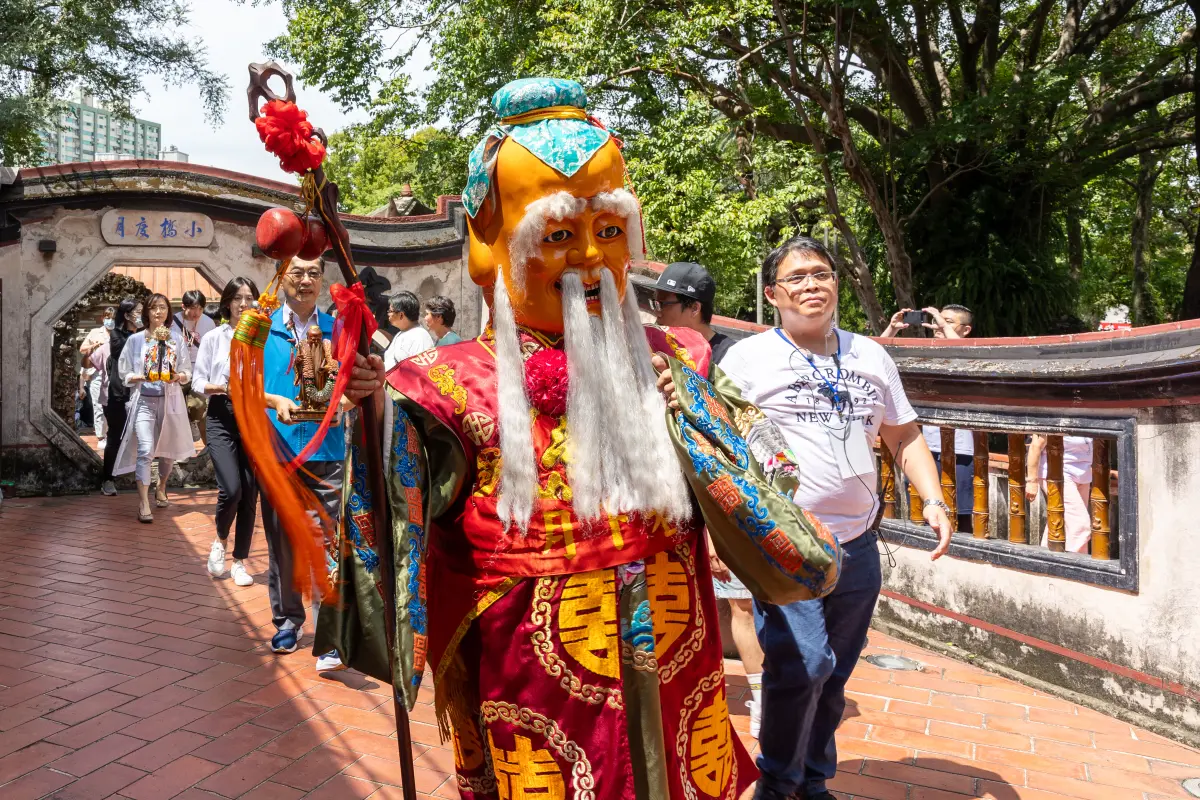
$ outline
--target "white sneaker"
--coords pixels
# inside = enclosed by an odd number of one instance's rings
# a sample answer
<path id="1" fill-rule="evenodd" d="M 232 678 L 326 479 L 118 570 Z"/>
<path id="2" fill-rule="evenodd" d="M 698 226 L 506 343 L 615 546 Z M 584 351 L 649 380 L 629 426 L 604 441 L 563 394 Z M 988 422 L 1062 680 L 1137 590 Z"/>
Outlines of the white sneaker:
<path id="1" fill-rule="evenodd" d="M 347 669 L 336 651 L 332 651 L 319 657 L 316 663 L 316 670 L 318 673 L 332 671 L 338 671 Z"/>
<path id="2" fill-rule="evenodd" d="M 215 578 L 220 577 L 224 572 L 225 546 L 218 538 L 213 542 L 207 562 L 207 570 L 210 575 Z"/>
<path id="3" fill-rule="evenodd" d="M 99 439 L 97 442 L 97 446 L 99 450 L 103 451 L 106 447 L 107 443 L 105 439 Z"/>
<path id="4" fill-rule="evenodd" d="M 749 729 L 750 734 L 754 739 L 758 740 L 761 724 L 761 704 L 751 699 L 747 704 L 750 718 Z"/>
<path id="5" fill-rule="evenodd" d="M 238 586 L 249 586 L 254 584 L 254 579 L 249 575 L 244 566 L 242 560 L 235 560 L 231 569 L 231 576 L 234 582 Z"/>

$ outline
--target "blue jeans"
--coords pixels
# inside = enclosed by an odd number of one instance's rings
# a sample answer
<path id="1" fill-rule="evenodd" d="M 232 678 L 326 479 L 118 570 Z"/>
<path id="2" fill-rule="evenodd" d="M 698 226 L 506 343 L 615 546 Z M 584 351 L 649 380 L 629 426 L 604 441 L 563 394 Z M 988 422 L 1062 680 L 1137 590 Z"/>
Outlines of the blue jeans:
<path id="1" fill-rule="evenodd" d="M 876 532 L 869 531 L 843 545 L 844 554 L 841 575 L 834 591 L 825 598 L 780 606 L 754 601 L 757 636 L 764 652 L 762 719 L 759 741 L 761 753 L 757 761 L 764 787 L 784 797 L 802 788 L 802 797 L 823 791 L 838 769 L 834 735 L 845 708 L 845 686 L 862 651 L 881 586 L 881 571 Z"/>

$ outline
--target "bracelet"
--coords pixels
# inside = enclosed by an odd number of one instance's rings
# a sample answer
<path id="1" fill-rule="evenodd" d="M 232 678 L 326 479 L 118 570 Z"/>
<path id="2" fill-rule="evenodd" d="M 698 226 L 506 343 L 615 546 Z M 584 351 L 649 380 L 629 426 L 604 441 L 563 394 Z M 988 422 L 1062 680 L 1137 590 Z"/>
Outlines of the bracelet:
<path id="1" fill-rule="evenodd" d="M 932 506 L 940 507 L 949 517 L 950 513 L 950 507 L 941 499 L 925 499 L 923 505 L 923 509 Z"/>

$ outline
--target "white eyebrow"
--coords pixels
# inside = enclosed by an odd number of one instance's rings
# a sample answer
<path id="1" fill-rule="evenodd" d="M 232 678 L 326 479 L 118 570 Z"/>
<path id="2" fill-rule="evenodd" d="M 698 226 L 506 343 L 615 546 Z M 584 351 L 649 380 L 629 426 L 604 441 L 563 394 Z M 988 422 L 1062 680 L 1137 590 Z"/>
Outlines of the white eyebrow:
<path id="1" fill-rule="evenodd" d="M 546 224 L 550 220 L 560 220 L 577 216 L 587 207 L 587 200 L 572 196 L 568 191 L 560 191 L 533 201 L 525 207 L 524 215 L 509 237 L 510 275 L 517 286 L 523 286 L 525 278 L 525 267 L 529 259 L 538 255 Z"/>
<path id="2" fill-rule="evenodd" d="M 640 204 L 631 192 L 622 188 L 607 192 L 602 192 L 590 198 L 579 198 L 564 190 L 537 199 L 526 206 L 524 215 L 509 237 L 509 274 L 517 286 L 524 286 L 526 264 L 529 259 L 538 256 L 547 221 L 568 219 L 578 216 L 589 206 L 595 210 L 610 212 L 625 219 L 631 259 L 640 260 L 644 258 L 643 234 Z"/>
<path id="3" fill-rule="evenodd" d="M 631 259 L 643 260 L 645 256 L 643 238 L 643 230 L 640 205 L 637 199 L 631 192 L 623 188 L 599 194 L 591 198 L 591 205 L 594 209 L 613 213 L 623 217 L 626 221 L 626 234 L 629 245 Z"/>

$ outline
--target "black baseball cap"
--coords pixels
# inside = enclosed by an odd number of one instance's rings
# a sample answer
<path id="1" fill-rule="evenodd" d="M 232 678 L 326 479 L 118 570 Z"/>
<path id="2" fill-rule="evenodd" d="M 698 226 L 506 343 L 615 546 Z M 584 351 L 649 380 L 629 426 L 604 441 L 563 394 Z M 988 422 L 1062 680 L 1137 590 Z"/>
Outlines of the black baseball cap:
<path id="1" fill-rule="evenodd" d="M 668 265 L 660 275 L 655 285 L 655 289 L 672 293 L 708 304 L 712 304 L 716 291 L 715 282 L 707 270 L 701 264 L 689 262 L 676 262 Z"/>

